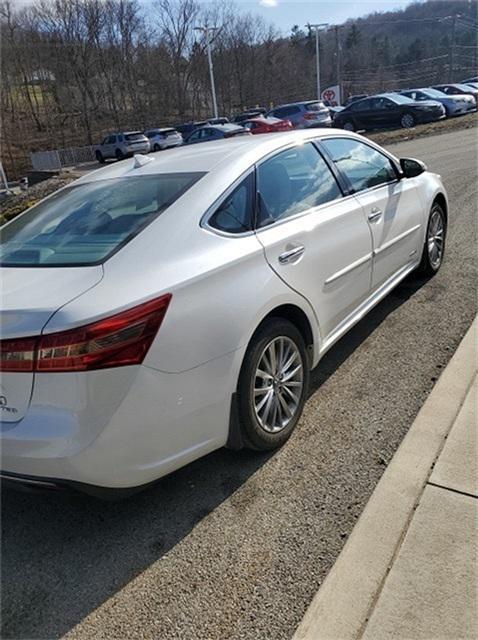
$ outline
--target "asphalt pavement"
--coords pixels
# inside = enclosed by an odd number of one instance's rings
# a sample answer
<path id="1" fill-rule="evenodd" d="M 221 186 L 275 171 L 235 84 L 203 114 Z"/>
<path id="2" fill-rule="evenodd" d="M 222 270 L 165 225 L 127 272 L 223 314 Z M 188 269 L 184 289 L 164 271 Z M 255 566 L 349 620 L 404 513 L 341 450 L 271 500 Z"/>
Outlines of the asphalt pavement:
<path id="1" fill-rule="evenodd" d="M 393 145 L 389 148 L 395 155 L 422 158 L 432 170 L 442 174 L 449 194 L 451 207 L 446 259 L 440 273 L 430 281 L 407 279 L 326 355 L 313 374 L 309 400 L 298 429 L 284 448 L 272 455 L 220 450 L 160 481 L 156 487 L 120 503 L 102 503 L 86 497 L 45 496 L 3 492 L 2 501 L 2 638 L 55 638 L 68 633 L 70 638 L 128 638 L 200 640 L 290 638 L 341 549 L 379 479 L 434 384 L 477 313 L 476 281 L 477 185 L 477 140 L 475 130 L 465 130 Z"/>

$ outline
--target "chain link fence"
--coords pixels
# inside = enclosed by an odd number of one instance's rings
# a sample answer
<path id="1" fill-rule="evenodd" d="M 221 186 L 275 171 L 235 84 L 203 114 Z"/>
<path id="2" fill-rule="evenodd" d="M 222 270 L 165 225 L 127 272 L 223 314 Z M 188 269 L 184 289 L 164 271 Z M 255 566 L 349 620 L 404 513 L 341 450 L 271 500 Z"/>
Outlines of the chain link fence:
<path id="1" fill-rule="evenodd" d="M 47 170 L 59 170 L 66 167 L 74 166 L 78 164 L 90 162 L 95 160 L 95 152 L 96 146 L 90 146 L 76 147 L 53 150 L 34 152 L 30 154 L 33 169 L 38 171 Z"/>

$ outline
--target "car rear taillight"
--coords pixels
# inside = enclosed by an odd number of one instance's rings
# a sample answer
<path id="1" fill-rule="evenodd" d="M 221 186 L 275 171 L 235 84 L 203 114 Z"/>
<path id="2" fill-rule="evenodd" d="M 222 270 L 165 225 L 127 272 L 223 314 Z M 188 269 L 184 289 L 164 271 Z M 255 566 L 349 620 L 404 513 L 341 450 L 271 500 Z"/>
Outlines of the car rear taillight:
<path id="1" fill-rule="evenodd" d="M 307 120 L 316 120 L 318 116 L 319 115 L 315 112 L 309 112 L 304 114 L 303 118 Z"/>
<path id="2" fill-rule="evenodd" d="M 34 369 L 35 355 L 38 338 L 26 338 L 22 339 L 4 340 L 0 341 L 0 371 L 5 372 L 32 372 Z"/>
<path id="3" fill-rule="evenodd" d="M 1 371 L 26 371 L 49 372 L 83 371 L 130 365 L 141 364 L 150 346 L 158 331 L 171 300 L 171 293 L 97 322 L 72 330 L 21 340 L 9 340 L 1 341 Z"/>

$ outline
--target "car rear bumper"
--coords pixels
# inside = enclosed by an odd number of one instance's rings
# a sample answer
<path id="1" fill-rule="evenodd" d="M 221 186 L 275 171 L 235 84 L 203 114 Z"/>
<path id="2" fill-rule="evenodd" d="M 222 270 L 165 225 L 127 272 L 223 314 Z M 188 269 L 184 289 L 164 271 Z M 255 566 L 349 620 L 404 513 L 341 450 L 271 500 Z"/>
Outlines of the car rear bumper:
<path id="1" fill-rule="evenodd" d="M 441 120 L 446 118 L 446 112 L 440 112 L 433 111 L 429 112 L 418 112 L 416 120 L 420 123 L 427 123 L 436 121 Z"/>
<path id="2" fill-rule="evenodd" d="M 105 489 L 121 489 L 141 487 L 226 444 L 227 439 L 231 396 L 235 388 L 242 355 L 241 349 L 184 372 L 175 374 L 161 372 L 143 365 L 87 372 L 37 375 L 29 408 L 24 418 L 15 423 L 0 422 L 3 475 L 9 483 L 39 489 L 59 489 L 79 485 L 91 485 Z"/>

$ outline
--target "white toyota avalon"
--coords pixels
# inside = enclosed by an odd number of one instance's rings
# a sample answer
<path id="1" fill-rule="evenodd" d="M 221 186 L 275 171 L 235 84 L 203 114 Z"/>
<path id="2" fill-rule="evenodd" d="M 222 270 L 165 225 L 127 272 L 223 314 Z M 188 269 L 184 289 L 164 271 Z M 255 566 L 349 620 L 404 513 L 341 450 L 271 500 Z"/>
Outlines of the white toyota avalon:
<path id="1" fill-rule="evenodd" d="M 3 227 L 1 253 L 1 375 L 0 406 L 3 482 L 23 487 L 72 488 L 99 495 L 133 492 L 218 447 L 273 449 L 285 443 L 298 422 L 306 399 L 309 372 L 332 345 L 413 270 L 432 277 L 443 261 L 448 217 L 447 197 L 440 178 L 415 159 L 399 159 L 360 135 L 332 130 L 315 129 L 213 142 L 125 160 L 89 174 L 47 198 Z"/>

